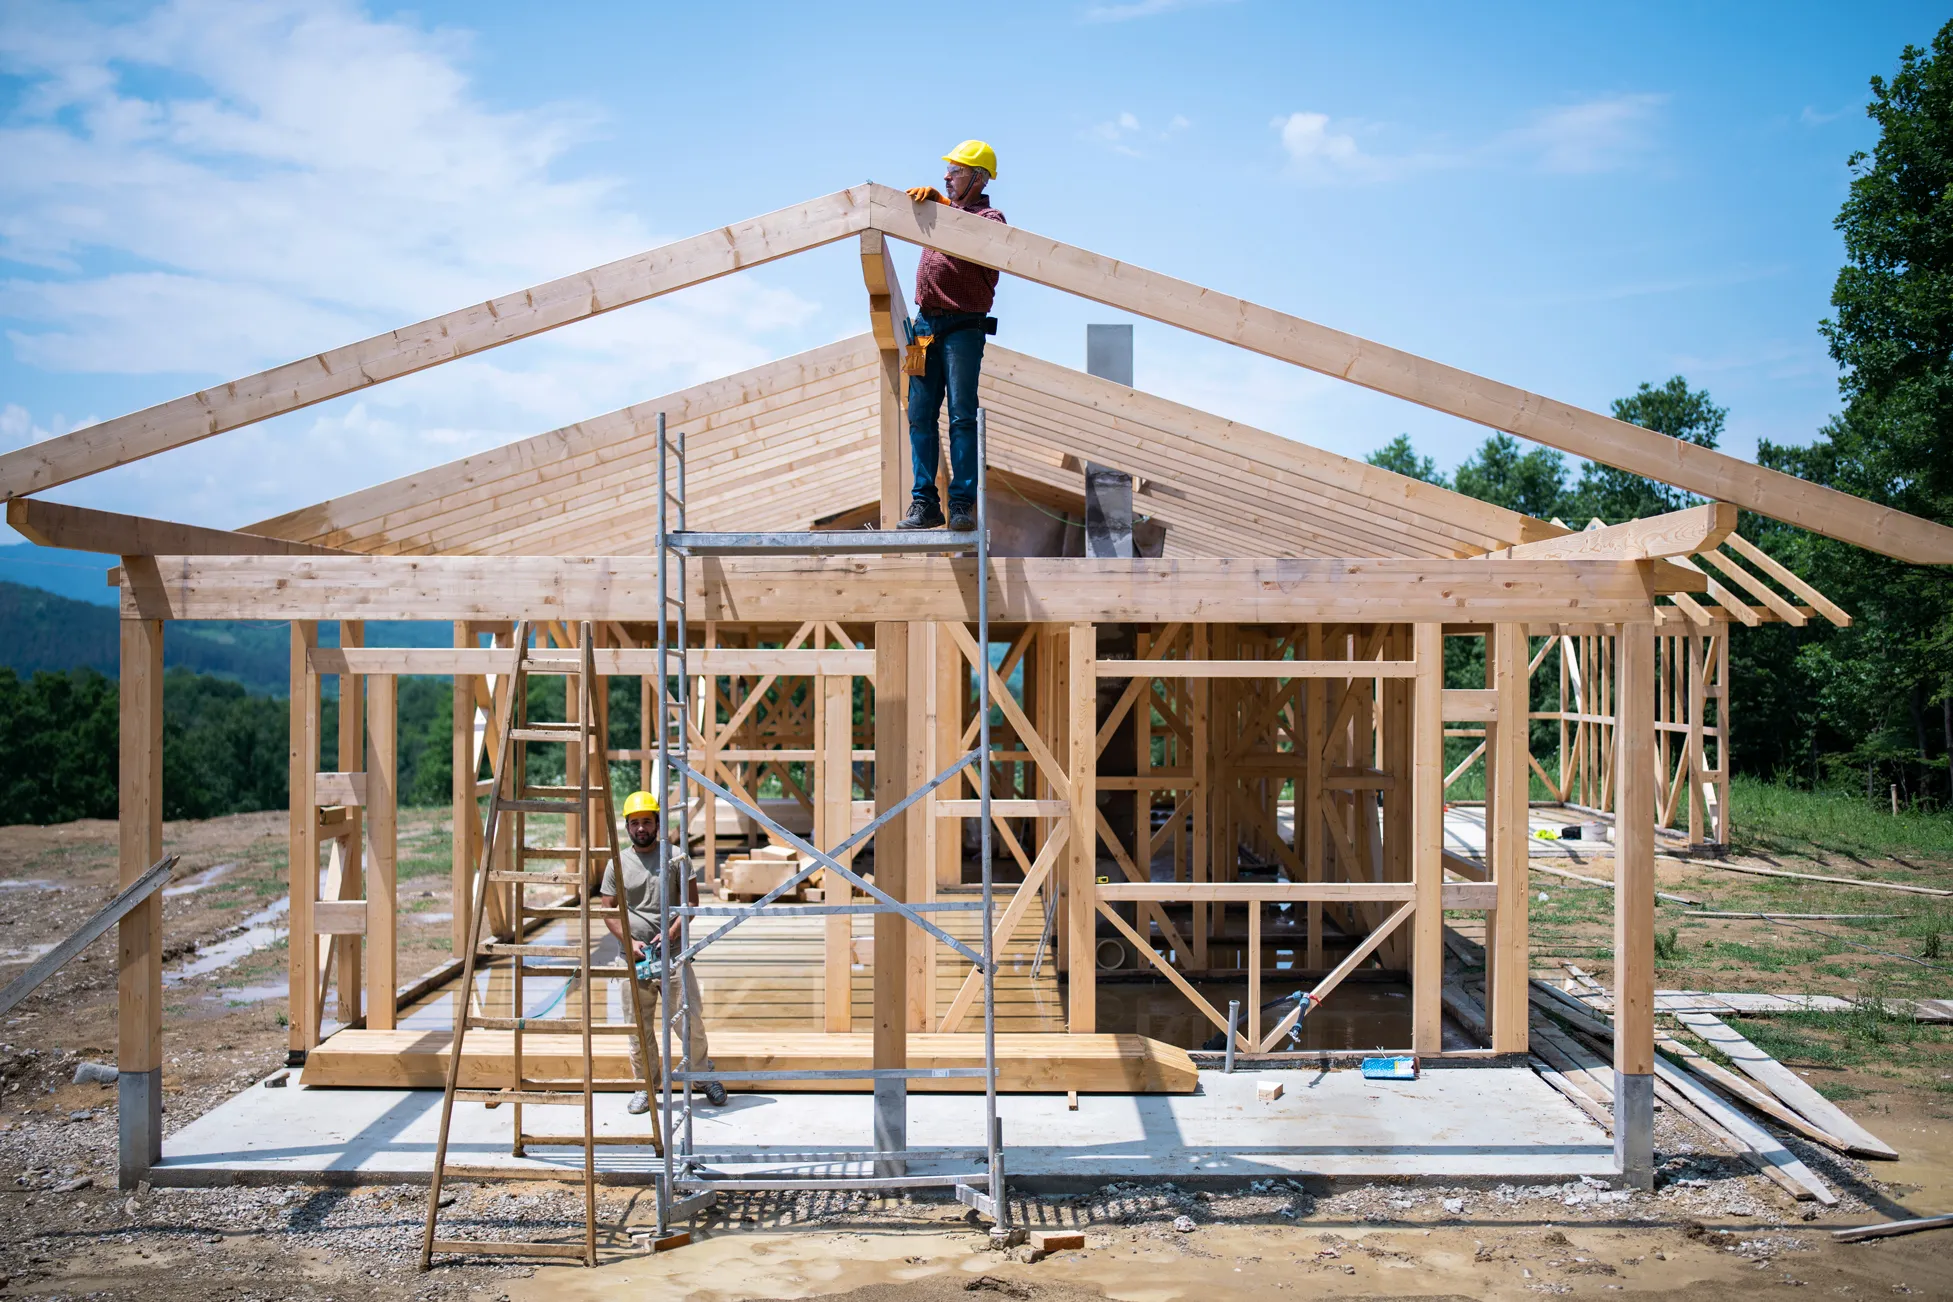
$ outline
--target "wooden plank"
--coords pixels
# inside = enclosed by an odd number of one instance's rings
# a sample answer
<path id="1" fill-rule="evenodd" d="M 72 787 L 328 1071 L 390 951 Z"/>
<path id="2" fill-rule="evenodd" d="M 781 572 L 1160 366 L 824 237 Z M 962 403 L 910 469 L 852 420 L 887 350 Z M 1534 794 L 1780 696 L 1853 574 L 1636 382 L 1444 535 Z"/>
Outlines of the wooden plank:
<path id="1" fill-rule="evenodd" d="M 1073 623 L 1067 631 L 1067 766 L 1063 776 L 1070 805 L 1069 853 L 1065 885 L 1069 947 L 1067 1030 L 1074 1035 L 1095 1031 L 1096 916 L 1094 907 L 1096 887 L 1097 809 L 1095 778 L 1097 766 L 1097 681 L 1091 671 L 1097 656 L 1097 628 L 1092 624 Z"/>
<path id="2" fill-rule="evenodd" d="M 21 496 L 466 356 L 853 235 L 866 227 L 869 194 L 857 187 L 732 225 L 246 377 L 0 456 L 0 497 Z"/>
<path id="3" fill-rule="evenodd" d="M 1897 1161 L 1899 1153 L 1870 1132 L 1800 1077 L 1711 1013 L 1679 1012 L 1674 1015 L 1682 1023 L 1731 1060 L 1743 1072 L 1774 1093 L 1785 1104 L 1825 1132 L 1845 1142 L 1854 1155 Z"/>
<path id="4" fill-rule="evenodd" d="M 367 802 L 368 781 L 366 772 L 322 772 L 316 774 L 314 779 L 315 803 L 320 806 L 364 807 Z"/>
<path id="5" fill-rule="evenodd" d="M 1493 689 L 1444 689 L 1442 693 L 1441 716 L 1444 721 L 1478 722 L 1492 722 L 1497 719 L 1499 707 L 1498 693 Z"/>
<path id="6" fill-rule="evenodd" d="M 337 898 L 317 900 L 313 906 L 313 933 L 318 936 L 365 936 L 368 928 L 368 901 L 363 898 Z"/>
<path id="7" fill-rule="evenodd" d="M 1143 1036 L 998 1033 L 998 1088 L 1008 1093 L 1193 1093 L 1199 1075 L 1185 1050 Z M 341 1031 L 319 1046 L 306 1064 L 308 1086 L 440 1088 L 445 1081 L 451 1038 L 449 1031 Z M 725 1030 L 712 1030 L 713 1061 L 721 1071 L 867 1069 L 872 1060 L 872 1034 Z M 459 1083 L 466 1088 L 496 1088 L 510 1079 L 510 1032 L 482 1031 L 469 1033 Z M 524 1035 L 523 1069 L 537 1079 L 563 1079 L 581 1074 L 580 1036 L 538 1033 Z M 982 1066 L 983 1048 L 980 1034 L 928 1034 L 909 1037 L 911 1067 L 944 1068 Z M 597 1088 L 608 1092 L 634 1089 L 623 1037 L 603 1036 L 592 1046 Z M 867 1080 L 805 1081 L 728 1082 L 729 1091 L 868 1092 Z M 910 1080 L 911 1092 L 982 1093 L 981 1079 Z"/>
<path id="8" fill-rule="evenodd" d="M 121 888 L 112 899 L 65 939 L 35 960 L 0 992 L 0 1015 L 4 1015 L 95 940 L 146 901 L 153 892 L 166 885 L 179 857 L 172 855 L 159 860 L 133 882 Z"/>
<path id="9" fill-rule="evenodd" d="M 1707 1087 L 1677 1069 L 1651 1051 L 1649 1056 L 1652 1069 L 1659 1082 L 1670 1088 L 1763 1162 L 1778 1169 L 1824 1206 L 1834 1205 L 1837 1200 L 1823 1181 L 1771 1134 L 1751 1121 Z"/>
<path id="10" fill-rule="evenodd" d="M 987 674 L 990 702 L 1001 711 L 1007 724 L 1015 730 L 1019 740 L 1029 752 L 1045 780 L 1056 789 L 1060 799 L 1069 799 L 1071 794 L 1066 769 L 1058 763 L 1037 729 L 1023 712 L 1004 680 L 991 665 L 984 650 L 978 647 L 973 636 L 961 622 L 955 622 L 942 626 L 973 672 Z M 1090 673 L 1083 673 L 1086 683 L 1092 682 Z"/>
<path id="11" fill-rule="evenodd" d="M 1709 549 L 1699 553 L 1700 557 L 1728 576 L 1785 622 L 1801 628 L 1808 622 L 1806 615 L 1719 550 Z"/>
<path id="12" fill-rule="evenodd" d="M 493 648 L 321 648 L 310 653 L 314 672 L 368 675 L 487 675 L 505 669 L 508 655 Z M 873 650 L 738 648 L 702 650 L 693 647 L 684 658 L 684 672 L 694 675 L 874 676 Z M 659 656 L 655 648 L 599 647 L 593 652 L 599 676 L 638 676 L 656 674 Z M 574 667 L 574 657 L 543 653 L 529 656 L 531 668 L 546 671 L 559 666 L 566 673 Z"/>
<path id="13" fill-rule="evenodd" d="M 1693 553 L 1718 546 L 1737 526 L 1738 508 L 1726 502 L 1710 502 L 1692 508 L 1517 545 L 1489 553 L 1493 559 L 1654 559 L 1667 557 L 1684 558 Z"/>
<path id="14" fill-rule="evenodd" d="M 7 502 L 7 522 L 31 541 L 43 546 L 117 555 L 196 554 L 321 555 L 343 554 L 338 549 L 100 510 L 35 499 L 13 498 Z"/>
<path id="15" fill-rule="evenodd" d="M 867 187 L 871 225 L 904 240 L 1254 351 L 1565 451 L 1918 564 L 1953 564 L 1953 529 L 1648 430 L 1132 265 L 938 204 L 915 204 L 899 191 L 873 184 Z"/>
<path id="16" fill-rule="evenodd" d="M 312 910 L 317 897 L 319 831 L 313 801 L 319 762 L 319 677 L 309 667 L 309 653 L 318 641 L 316 621 L 294 620 L 290 632 L 290 723 L 288 739 L 289 805 L 288 888 L 290 898 L 288 960 L 288 1049 L 302 1054 L 317 1041 L 316 951 L 309 939 L 314 933 Z"/>
<path id="17" fill-rule="evenodd" d="M 1953 1215 L 1942 1215 L 1893 1221 L 1832 1231 L 1834 1240 L 1840 1242 L 1852 1242 L 1903 1235 L 1921 1231 L 1953 1227 Z"/>
<path id="18" fill-rule="evenodd" d="M 1443 921 L 1444 862 L 1443 857 L 1443 799 L 1444 793 L 1443 726 L 1444 706 L 1442 625 L 1422 622 L 1413 628 L 1414 659 L 1420 668 L 1412 704 L 1412 874 L 1417 912 L 1413 919 L 1411 984 L 1412 990 L 1412 1048 L 1422 1055 L 1442 1051 Z"/>
<path id="19" fill-rule="evenodd" d="M 992 619 L 1002 622 L 1160 622 L 1192 616 L 1222 622 L 1444 621 L 1465 614 L 1501 620 L 1592 620 L 1614 622 L 1648 619 L 1649 588 L 1633 562 L 1513 562 L 1492 566 L 1465 560 L 1342 560 L 999 558 L 991 562 Z M 657 618 L 656 558 L 623 556 L 349 557 L 157 557 L 155 575 L 129 574 L 122 590 L 127 617 L 185 619 L 348 617 L 371 619 L 498 619 L 549 609 L 571 619 L 648 620 Z M 755 622 L 922 620 L 968 622 L 975 617 L 975 561 L 948 557 L 811 558 L 737 557 L 690 560 L 687 580 L 702 619 Z"/>
<path id="20" fill-rule="evenodd" d="M 1407 661 L 1318 661 L 1290 659 L 1233 661 L 1227 660 L 1176 660 L 1145 661 L 1150 679 L 1199 678 L 1280 679 L 1412 678 L 1416 672 L 1415 663 Z M 1138 662 L 1130 660 L 1095 661 L 1093 671 L 1100 678 L 1131 678 Z"/>
<path id="21" fill-rule="evenodd" d="M 1065 800 L 1005 799 L 993 798 L 991 802 L 992 817 L 1038 817 L 1061 818 L 1069 816 L 1070 802 Z M 968 818 L 979 817 L 981 813 L 981 801 L 976 799 L 939 800 L 935 802 L 936 818 Z"/>
<path id="22" fill-rule="evenodd" d="M 1003 954 L 1024 914 L 1036 900 L 1059 860 L 1070 835 L 1070 821 L 1059 821 L 1054 824 L 1036 859 L 998 918 L 993 930 L 993 954 Z M 936 1029 L 945 1033 L 956 1031 L 982 989 L 982 973 L 973 965 L 963 979 Z"/>

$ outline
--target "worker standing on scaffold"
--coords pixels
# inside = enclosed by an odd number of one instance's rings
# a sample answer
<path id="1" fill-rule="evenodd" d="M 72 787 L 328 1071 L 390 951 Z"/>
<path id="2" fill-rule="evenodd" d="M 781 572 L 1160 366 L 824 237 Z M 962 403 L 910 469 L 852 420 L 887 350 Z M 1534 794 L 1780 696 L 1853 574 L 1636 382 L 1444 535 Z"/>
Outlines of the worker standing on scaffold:
<path id="1" fill-rule="evenodd" d="M 996 332 L 996 319 L 989 316 L 999 278 L 996 270 L 925 248 L 918 264 L 916 302 L 918 309 L 904 357 L 903 372 L 909 376 L 908 408 L 913 474 L 912 501 L 899 529 L 929 529 L 944 525 L 936 484 L 940 454 L 938 424 L 946 395 L 949 409 L 950 473 L 948 488 L 948 527 L 956 532 L 975 529 L 978 384 L 986 336 Z M 932 187 L 912 187 L 907 193 L 914 202 L 939 202 L 1003 224 L 1004 214 L 990 206 L 984 188 L 996 177 L 997 161 L 993 147 L 980 140 L 967 140 L 947 154 L 943 193 Z"/>
<path id="2" fill-rule="evenodd" d="M 620 849 L 615 862 L 607 867 L 600 889 L 605 925 L 629 954 L 639 992 L 637 1007 L 648 1017 L 655 1015 L 661 990 L 660 966 L 679 935 L 679 916 L 672 914 L 668 930 L 660 935 L 659 918 L 663 908 L 698 903 L 697 883 L 688 880 L 683 849 L 662 842 L 658 798 L 642 789 L 625 798 L 623 814 L 629 845 Z M 687 1059 L 693 1070 L 711 1070 L 702 1001 L 691 963 L 682 969 L 682 997 L 689 1029 Z M 634 1078 L 650 1086 L 656 1082 L 647 1072 L 638 1035 L 627 1037 Z M 702 1081 L 700 1089 L 714 1106 L 724 1106 L 727 1092 L 719 1081 Z M 650 1109 L 649 1089 L 635 1092 L 626 1107 L 631 1114 L 643 1114 Z M 632 935 L 626 938 L 616 914 L 622 868 L 621 889 Z M 650 1036 L 653 1054 L 661 1052 L 659 1037 Z"/>

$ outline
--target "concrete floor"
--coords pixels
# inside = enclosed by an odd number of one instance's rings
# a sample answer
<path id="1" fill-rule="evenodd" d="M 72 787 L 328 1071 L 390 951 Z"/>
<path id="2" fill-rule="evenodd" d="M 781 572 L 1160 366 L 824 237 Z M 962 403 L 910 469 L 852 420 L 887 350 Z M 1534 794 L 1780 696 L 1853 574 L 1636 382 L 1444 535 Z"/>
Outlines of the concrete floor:
<path id="1" fill-rule="evenodd" d="M 1072 1113 L 1062 1095 L 1000 1096 L 1008 1176 L 1017 1182 L 1052 1184 L 1128 1179 L 1247 1178 L 1297 1174 L 1349 1178 L 1422 1177 L 1437 1180 L 1557 1180 L 1612 1172 L 1612 1142 L 1597 1126 L 1526 1068 L 1435 1066 L 1413 1082 L 1366 1082 L 1356 1070 L 1204 1072 L 1193 1095 L 1083 1095 Z M 295 1082 L 284 1089 L 250 1088 L 168 1138 L 152 1183 L 178 1186 L 321 1180 L 392 1182 L 427 1179 L 437 1135 L 440 1094 L 432 1090 L 308 1089 Z M 700 1108 L 694 1147 L 719 1152 L 751 1150 L 760 1163 L 767 1149 L 868 1147 L 872 1100 L 863 1094 L 734 1094 L 726 1109 Z M 526 1159 L 510 1155 L 510 1110 L 457 1103 L 449 1162 L 518 1176 L 581 1168 L 577 1149 L 533 1149 Z M 910 1148 L 980 1146 L 982 1096 L 922 1094 L 909 1100 Z M 613 1183 L 644 1181 L 658 1165 L 649 1148 L 599 1148 L 599 1165 Z M 645 1119 L 627 1116 L 623 1093 L 595 1097 L 599 1133 L 645 1133 Z M 567 1130 L 580 1124 L 575 1108 L 524 1111 L 526 1128 Z M 1281 1080 L 1284 1097 L 1264 1105 L 1255 1094 L 1259 1080 Z"/>

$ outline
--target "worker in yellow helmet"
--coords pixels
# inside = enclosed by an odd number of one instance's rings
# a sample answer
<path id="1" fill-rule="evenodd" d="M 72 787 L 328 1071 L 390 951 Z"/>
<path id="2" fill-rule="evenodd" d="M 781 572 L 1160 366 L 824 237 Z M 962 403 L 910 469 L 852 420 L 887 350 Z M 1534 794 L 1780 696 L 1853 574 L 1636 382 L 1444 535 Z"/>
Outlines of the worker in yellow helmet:
<path id="1" fill-rule="evenodd" d="M 986 335 L 996 333 L 996 318 L 989 316 L 999 278 L 998 271 L 925 248 L 918 264 L 916 298 L 918 311 L 904 370 L 910 375 L 908 401 L 913 480 L 911 503 L 899 529 L 927 529 L 945 524 L 935 485 L 939 462 L 938 423 L 946 396 L 949 408 L 950 472 L 948 488 L 948 525 L 951 530 L 967 531 L 975 528 L 977 391 Z M 998 173 L 996 155 L 989 143 L 968 139 L 947 154 L 943 190 L 920 186 L 907 191 L 912 201 L 942 203 L 988 220 L 1004 223 L 1004 215 L 990 205 L 985 190 Z"/>
<path id="2" fill-rule="evenodd" d="M 606 926 L 628 952 L 634 967 L 648 957 L 656 962 L 675 950 L 680 920 L 675 914 L 661 933 L 659 923 L 661 908 L 698 903 L 697 881 L 690 880 L 689 861 L 683 849 L 660 836 L 660 808 L 656 795 L 639 789 L 626 798 L 622 811 L 628 842 L 606 869 L 600 890 Z M 703 1004 L 691 963 L 684 964 L 680 994 L 690 1018 L 686 1057 L 692 1071 L 710 1070 L 709 1047 L 703 1023 Z M 655 974 L 638 980 L 638 1006 L 648 1018 L 657 1008 L 663 980 Z M 646 1068 L 638 1035 L 627 1036 L 634 1077 L 648 1085 L 655 1083 Z M 714 1079 L 699 1086 L 713 1106 L 723 1106 L 727 1098 L 723 1085 Z M 633 1114 L 646 1113 L 650 1106 L 648 1089 L 635 1092 L 626 1107 Z M 615 912 L 620 889 L 629 919 L 629 937 Z M 661 1037 L 648 1035 L 656 1055 Z"/>

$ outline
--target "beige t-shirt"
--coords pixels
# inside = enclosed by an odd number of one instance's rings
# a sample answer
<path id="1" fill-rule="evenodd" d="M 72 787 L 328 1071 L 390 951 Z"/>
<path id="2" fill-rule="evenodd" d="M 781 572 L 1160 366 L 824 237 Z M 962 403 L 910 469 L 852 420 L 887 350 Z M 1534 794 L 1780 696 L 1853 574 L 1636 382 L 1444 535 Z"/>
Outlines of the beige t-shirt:
<path id="1" fill-rule="evenodd" d="M 619 896 L 617 870 L 620 864 L 623 870 L 623 897 L 633 939 L 648 942 L 658 935 L 660 910 L 666 899 L 673 906 L 684 903 L 682 861 L 675 846 L 660 846 L 646 852 L 627 845 L 620 852 L 617 863 L 607 866 L 601 886 L 601 895 L 612 898 Z M 670 852 L 662 878 L 654 871 L 661 849 Z"/>

